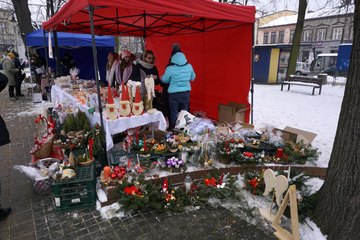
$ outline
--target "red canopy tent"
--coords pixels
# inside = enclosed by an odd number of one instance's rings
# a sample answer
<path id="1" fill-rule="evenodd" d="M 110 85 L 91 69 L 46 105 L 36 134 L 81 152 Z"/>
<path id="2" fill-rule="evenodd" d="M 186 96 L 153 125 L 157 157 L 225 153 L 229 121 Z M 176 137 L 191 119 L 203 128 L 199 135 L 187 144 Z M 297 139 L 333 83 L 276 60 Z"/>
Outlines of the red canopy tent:
<path id="1" fill-rule="evenodd" d="M 43 29 L 50 31 L 62 31 L 88 33 L 99 35 L 139 36 L 146 38 L 146 49 L 152 49 L 157 57 L 156 64 L 162 74 L 169 61 L 171 46 L 174 42 L 179 43 L 188 60 L 193 66 L 197 76 L 192 84 L 191 99 L 191 111 L 205 111 L 210 118 L 218 119 L 218 104 L 231 101 L 248 104 L 248 95 L 251 81 L 252 67 L 253 26 L 255 19 L 255 7 L 249 6 L 238 6 L 219 3 L 207 0 L 88 0 L 70 0 L 48 21 L 43 23 Z M 249 121 L 249 110 L 246 116 L 246 121 Z M 97 59 L 93 62 L 97 65 Z"/>

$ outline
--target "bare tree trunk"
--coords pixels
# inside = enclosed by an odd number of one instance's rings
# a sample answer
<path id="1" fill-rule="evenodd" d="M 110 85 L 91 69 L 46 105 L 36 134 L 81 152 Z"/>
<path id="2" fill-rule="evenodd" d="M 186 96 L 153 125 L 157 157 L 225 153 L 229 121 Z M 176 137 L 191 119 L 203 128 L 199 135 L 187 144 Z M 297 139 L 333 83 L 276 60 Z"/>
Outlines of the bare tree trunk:
<path id="1" fill-rule="evenodd" d="M 34 29 L 32 23 L 31 17 L 31 13 L 28 6 L 28 0 L 12 0 L 13 5 L 15 10 L 15 12 L 18 22 L 19 27 L 24 44 L 25 44 L 25 35 L 33 31 Z"/>
<path id="2" fill-rule="evenodd" d="M 292 45 L 287 70 L 286 77 L 287 79 L 290 75 L 295 73 L 297 59 L 300 46 L 301 39 L 304 22 L 306 12 L 307 4 L 307 0 L 300 0 L 299 3 L 298 13 L 298 17 Z"/>
<path id="3" fill-rule="evenodd" d="M 360 146 L 360 48 L 360 2 L 355 0 L 354 25 L 354 34 L 352 52 L 350 63 L 349 73 L 346 85 L 336 135 L 325 182 L 318 194 L 318 200 L 315 211 L 315 219 L 318 225 L 328 237 L 328 239 L 345 240 L 351 240 L 360 239 Z"/>

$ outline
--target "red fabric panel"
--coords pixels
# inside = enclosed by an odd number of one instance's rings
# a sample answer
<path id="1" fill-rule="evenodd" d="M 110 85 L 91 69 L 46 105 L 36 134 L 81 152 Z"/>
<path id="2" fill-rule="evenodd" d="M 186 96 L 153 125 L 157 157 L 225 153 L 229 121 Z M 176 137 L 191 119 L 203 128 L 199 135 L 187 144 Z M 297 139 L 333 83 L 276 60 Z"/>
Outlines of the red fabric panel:
<path id="1" fill-rule="evenodd" d="M 175 14 L 188 15 L 181 18 L 184 19 L 194 17 L 201 17 L 211 19 L 231 20 L 236 22 L 251 23 L 255 22 L 255 7 L 251 6 L 239 6 L 219 3 L 209 0 L 183 0 L 179 1 L 171 0 L 110 0 L 70 0 L 48 21 L 43 23 L 43 29 L 48 30 L 54 29 L 57 26 L 56 30 L 59 31 L 67 29 L 67 31 L 90 32 L 88 11 L 87 6 L 91 5 L 95 7 L 95 16 L 94 14 L 95 25 L 101 25 L 102 28 L 117 28 L 112 20 L 116 16 L 120 17 L 145 13 L 158 14 Z M 108 18 L 107 20 L 99 20 L 100 16 Z M 144 24 L 141 20 L 138 24 Z M 160 20 L 158 24 L 164 24 Z M 152 24 L 147 22 L 147 25 Z M 121 21 L 127 21 L 123 19 Z"/>
<path id="2" fill-rule="evenodd" d="M 151 37 L 146 39 L 146 43 L 147 49 L 152 49 L 155 53 L 157 59 L 155 64 L 158 66 L 160 74 L 163 74 L 165 67 L 168 63 L 171 50 L 171 45 L 175 42 L 179 43 L 189 62 L 193 65 L 196 75 L 196 80 L 192 82 L 191 101 L 191 111 L 205 111 L 209 118 L 218 119 L 218 104 L 231 101 L 248 104 L 248 95 L 250 87 L 251 71 L 252 24 L 248 24 L 241 27 L 217 31 L 169 37 Z M 246 118 L 249 122 L 249 110 Z"/>

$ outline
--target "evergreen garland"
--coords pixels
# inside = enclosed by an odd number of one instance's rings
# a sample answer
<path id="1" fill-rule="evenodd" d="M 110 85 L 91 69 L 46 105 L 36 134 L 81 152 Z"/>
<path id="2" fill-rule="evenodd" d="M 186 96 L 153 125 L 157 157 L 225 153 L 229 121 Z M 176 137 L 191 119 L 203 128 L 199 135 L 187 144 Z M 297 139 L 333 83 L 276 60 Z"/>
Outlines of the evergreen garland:
<path id="1" fill-rule="evenodd" d="M 313 160 L 317 160 L 320 154 L 317 148 L 315 148 L 310 145 L 306 144 L 305 145 L 302 140 L 296 143 L 295 143 L 288 141 L 285 144 L 283 148 L 284 148 L 284 152 L 288 157 L 289 162 L 295 162 L 299 164 L 304 164 L 307 162 L 305 161 Z"/>

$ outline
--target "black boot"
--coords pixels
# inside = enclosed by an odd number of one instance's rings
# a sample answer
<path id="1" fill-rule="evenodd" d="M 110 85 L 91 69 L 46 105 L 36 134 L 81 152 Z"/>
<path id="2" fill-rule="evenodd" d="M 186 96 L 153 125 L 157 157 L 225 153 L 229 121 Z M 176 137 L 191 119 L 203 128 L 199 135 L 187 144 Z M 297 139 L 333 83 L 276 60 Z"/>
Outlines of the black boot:
<path id="1" fill-rule="evenodd" d="M 0 221 L 5 219 L 11 212 L 11 208 L 0 208 Z"/>

